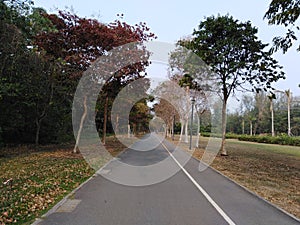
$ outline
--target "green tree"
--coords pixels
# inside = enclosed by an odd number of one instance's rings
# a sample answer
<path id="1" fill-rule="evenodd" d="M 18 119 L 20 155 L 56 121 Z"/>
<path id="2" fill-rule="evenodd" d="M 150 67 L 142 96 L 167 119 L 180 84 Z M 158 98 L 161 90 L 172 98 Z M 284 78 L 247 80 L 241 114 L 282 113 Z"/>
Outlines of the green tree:
<path id="1" fill-rule="evenodd" d="M 130 125 L 133 127 L 133 132 L 134 134 L 138 134 L 141 132 L 149 132 L 149 122 L 152 117 L 150 114 L 150 109 L 147 104 L 147 100 L 146 99 L 142 99 L 133 106 L 129 116 L 130 121 Z"/>
<path id="2" fill-rule="evenodd" d="M 296 33 L 296 31 L 299 31 L 299 24 L 297 24 L 300 13 L 300 0 L 272 0 L 267 11 L 264 16 L 265 19 L 267 19 L 270 25 L 283 25 L 287 30 L 285 36 L 281 37 L 275 37 L 273 40 L 274 46 L 273 50 L 277 51 L 278 49 L 282 49 L 283 53 L 286 53 L 288 49 L 292 46 L 294 42 L 298 40 Z M 299 45 L 296 51 L 300 51 L 300 43 Z"/>
<path id="3" fill-rule="evenodd" d="M 50 21 L 43 16 L 46 12 L 42 9 L 33 8 L 32 1 L 0 1 L 0 59 L 1 63 L 0 68 L 0 109 L 1 113 L 0 124 L 2 136 L 5 143 L 45 143 L 62 141 L 61 134 L 64 136 L 71 131 L 71 126 L 67 125 L 66 121 L 71 108 L 71 101 L 67 99 L 69 95 L 66 82 L 60 82 L 64 69 L 60 63 L 45 56 L 43 52 L 37 52 L 35 47 L 34 38 L 37 33 L 49 31 L 54 29 Z"/>
<path id="4" fill-rule="evenodd" d="M 278 65 L 277 61 L 272 58 L 272 52 L 264 50 L 268 46 L 257 39 L 257 28 L 253 27 L 249 21 L 244 23 L 234 19 L 230 15 L 225 16 L 209 17 L 204 21 L 200 22 L 198 29 L 193 31 L 193 37 L 191 41 L 179 41 L 179 43 L 191 50 L 195 53 L 207 63 L 214 73 L 215 78 L 220 88 L 219 92 L 223 103 L 222 110 L 222 134 L 221 155 L 228 155 L 225 146 L 226 124 L 226 116 L 227 102 L 230 96 L 235 94 L 237 90 L 248 90 L 247 87 L 251 87 L 249 91 L 258 91 L 272 89 L 271 84 L 281 78 L 284 78 L 284 73 L 280 70 L 281 66 Z"/>
<path id="5" fill-rule="evenodd" d="M 227 132 L 238 134 L 241 134 L 242 132 L 241 125 L 242 121 L 242 117 L 239 113 L 238 111 L 237 111 L 233 113 L 229 113 L 228 115 L 227 122 Z"/>

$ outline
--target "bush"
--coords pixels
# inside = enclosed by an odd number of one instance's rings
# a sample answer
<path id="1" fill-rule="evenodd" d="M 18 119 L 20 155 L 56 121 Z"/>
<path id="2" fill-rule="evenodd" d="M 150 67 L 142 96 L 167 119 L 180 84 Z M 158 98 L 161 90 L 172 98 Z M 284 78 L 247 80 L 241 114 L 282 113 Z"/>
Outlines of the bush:
<path id="1" fill-rule="evenodd" d="M 253 136 L 247 135 L 242 135 L 231 133 L 227 133 L 226 136 L 227 139 L 237 139 L 241 141 L 245 141 L 263 143 L 272 144 L 287 145 L 296 146 L 300 146 L 300 137 L 291 137 L 285 134 L 282 134 L 278 136 L 273 137 L 269 135 L 257 135 Z M 203 132 L 202 131 L 201 136 L 206 137 L 212 137 L 210 136 L 217 137 L 221 137 L 221 134 L 212 134 L 208 132 Z"/>
<path id="2" fill-rule="evenodd" d="M 300 137 L 291 137 L 286 135 L 274 136 L 276 137 L 268 136 L 258 136 L 240 135 L 238 139 L 242 141 L 248 141 L 262 143 L 274 144 L 287 145 L 296 146 L 300 146 Z"/>
<path id="3" fill-rule="evenodd" d="M 221 137 L 221 134 L 214 134 L 207 132 L 201 132 L 201 136 L 205 137 L 209 137 L 213 136 L 214 137 Z M 237 139 L 242 135 L 231 133 L 227 133 L 226 136 L 227 139 Z"/>

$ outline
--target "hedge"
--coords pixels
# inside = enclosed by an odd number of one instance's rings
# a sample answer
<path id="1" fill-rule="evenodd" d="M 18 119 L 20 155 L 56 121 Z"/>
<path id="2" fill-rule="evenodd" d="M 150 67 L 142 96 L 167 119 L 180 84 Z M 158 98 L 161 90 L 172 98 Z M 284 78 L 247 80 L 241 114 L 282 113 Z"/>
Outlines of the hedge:
<path id="1" fill-rule="evenodd" d="M 291 137 L 287 135 L 281 135 L 273 137 L 269 135 L 256 135 L 252 136 L 248 135 L 242 135 L 230 133 L 227 133 L 226 136 L 227 139 L 237 139 L 241 141 L 246 141 L 262 143 L 275 144 L 283 145 L 300 146 L 300 138 L 299 136 L 295 137 Z M 219 134 L 213 134 L 205 132 L 204 132 L 200 134 L 202 135 L 200 136 L 208 137 L 212 136 L 217 137 L 221 137 L 221 135 Z"/>

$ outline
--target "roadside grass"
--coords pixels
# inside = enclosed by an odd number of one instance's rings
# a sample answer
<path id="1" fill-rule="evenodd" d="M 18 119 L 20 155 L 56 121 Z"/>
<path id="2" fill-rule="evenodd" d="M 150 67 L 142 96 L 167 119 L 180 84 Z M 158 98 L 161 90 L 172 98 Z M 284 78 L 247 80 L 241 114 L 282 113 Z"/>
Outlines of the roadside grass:
<path id="1" fill-rule="evenodd" d="M 63 147 L 54 145 L 38 147 L 30 146 L 25 146 L 5 148 L 0 149 L 0 225 L 9 224 L 30 224 L 36 218 L 41 216 L 57 203 L 65 196 L 94 174 L 94 170 L 88 165 L 81 155 L 72 153 L 73 145 L 69 144 Z M 123 150 L 123 146 L 113 137 L 108 137 L 106 146 L 113 156 Z M 103 159 L 103 164 L 106 162 Z"/>
<path id="2" fill-rule="evenodd" d="M 299 218 L 300 218 L 300 147 L 287 146 L 238 141 L 239 140 L 226 140 L 226 148 L 229 154 L 228 157 L 217 156 L 211 166 L 233 180 L 267 200 Z M 209 139 L 206 137 L 200 137 L 200 146 L 192 153 L 195 158 L 201 159 L 203 153 Z"/>

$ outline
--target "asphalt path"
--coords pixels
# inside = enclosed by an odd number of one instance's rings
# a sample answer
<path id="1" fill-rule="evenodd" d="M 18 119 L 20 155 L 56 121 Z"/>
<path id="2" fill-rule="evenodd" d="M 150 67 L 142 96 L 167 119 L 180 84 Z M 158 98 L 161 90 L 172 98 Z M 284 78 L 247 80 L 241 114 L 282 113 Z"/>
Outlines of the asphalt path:
<path id="1" fill-rule="evenodd" d="M 54 225 L 154 225 L 221 225 L 225 224 L 248 225 L 300 225 L 299 220 L 291 216 L 243 188 L 209 167 L 203 173 L 198 170 L 200 161 L 190 158 L 188 154 L 166 141 L 159 143 L 160 138 L 154 135 L 150 137 L 145 135 L 144 140 L 135 143 L 132 149 L 128 149 L 118 156 L 118 159 L 111 161 L 106 165 L 92 178 L 61 203 L 55 207 L 43 218 L 33 224 Z M 148 151 L 142 151 L 143 146 L 147 146 Z M 133 185 L 129 186 L 122 181 L 126 181 Z M 156 147 L 149 151 L 151 145 Z M 139 169 L 149 167 L 149 170 Z M 157 164 L 157 167 L 150 167 Z M 170 171 L 165 174 L 165 170 Z"/>

